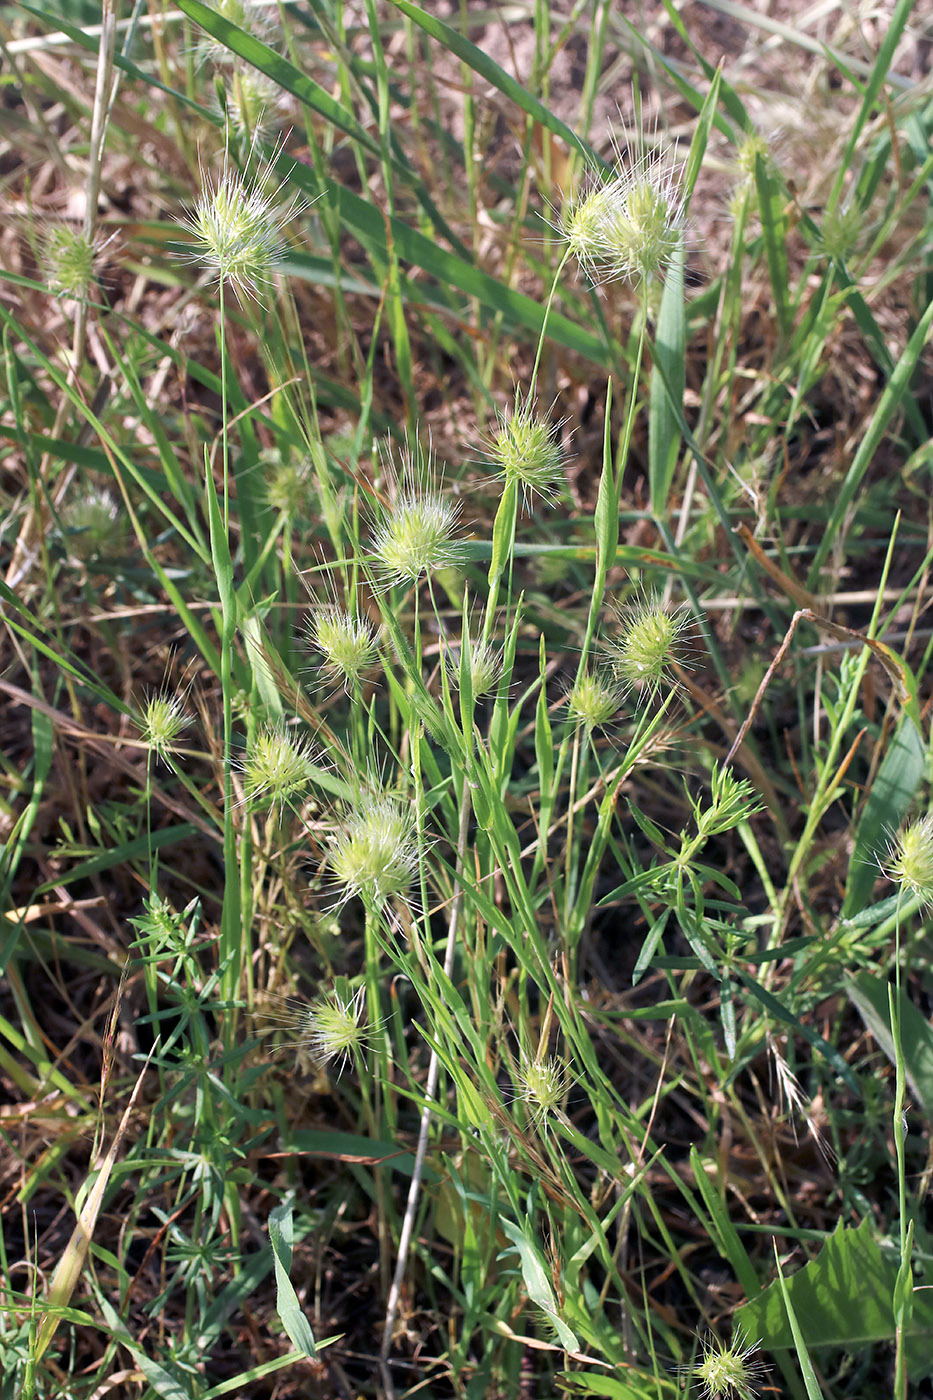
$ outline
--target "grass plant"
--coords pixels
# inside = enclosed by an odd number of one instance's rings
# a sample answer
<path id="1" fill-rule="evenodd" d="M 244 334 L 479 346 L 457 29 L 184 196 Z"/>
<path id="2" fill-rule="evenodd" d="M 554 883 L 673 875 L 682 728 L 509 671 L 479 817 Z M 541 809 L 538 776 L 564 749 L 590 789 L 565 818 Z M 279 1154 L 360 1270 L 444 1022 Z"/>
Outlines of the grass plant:
<path id="1" fill-rule="evenodd" d="M 933 1373 L 933 1240 L 928 1207 L 933 1091 L 933 819 L 930 809 L 930 370 L 933 118 L 911 3 L 894 0 L 862 45 L 839 8 L 821 11 L 823 31 L 742 10 L 740 55 L 720 59 L 709 10 L 650 4 L 637 30 L 611 0 L 543 1 L 493 11 L 392 0 L 283 6 L 191 0 L 143 13 L 51 3 L 2 11 L 4 248 L 0 328 L 2 730 L 0 734 L 0 1400 L 356 1396 L 523 1400 L 552 1394 L 627 1400 L 923 1396 Z"/>

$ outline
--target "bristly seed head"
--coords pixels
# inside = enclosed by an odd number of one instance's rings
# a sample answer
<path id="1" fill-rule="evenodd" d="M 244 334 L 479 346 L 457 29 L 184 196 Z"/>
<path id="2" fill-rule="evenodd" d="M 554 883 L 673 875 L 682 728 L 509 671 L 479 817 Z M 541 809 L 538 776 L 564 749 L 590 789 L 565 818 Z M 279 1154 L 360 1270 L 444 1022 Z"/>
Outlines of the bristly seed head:
<path id="1" fill-rule="evenodd" d="M 663 277 L 681 244 L 685 222 L 685 200 L 681 182 L 683 169 L 677 161 L 676 150 L 643 151 L 642 143 L 637 141 L 635 159 L 626 164 L 617 150 L 616 174 L 606 182 L 596 184 L 569 204 L 558 225 L 579 263 L 598 281 L 621 277 L 638 284 Z"/>
<path id="2" fill-rule="evenodd" d="M 521 1095 L 528 1106 L 533 1118 L 541 1119 L 559 1108 L 567 1086 L 567 1071 L 558 1056 L 544 1056 L 536 1059 L 523 1059 L 518 1070 L 518 1076 Z"/>
<path id="3" fill-rule="evenodd" d="M 594 673 L 587 671 L 577 678 L 567 696 L 567 704 L 570 717 L 587 731 L 608 724 L 617 716 L 624 698 L 624 688 L 617 683 L 610 672 L 603 670 Z"/>
<path id="4" fill-rule="evenodd" d="M 414 583 L 423 575 L 452 566 L 458 562 L 461 554 L 455 539 L 459 507 L 443 496 L 437 486 L 437 476 L 433 455 L 417 445 L 405 453 L 402 464 L 401 477 L 395 472 L 396 495 L 376 527 L 373 542 L 373 551 L 379 566 L 390 581 Z"/>
<path id="5" fill-rule="evenodd" d="M 266 165 L 249 179 L 228 165 L 216 184 L 210 175 L 205 175 L 203 188 L 192 213 L 184 221 L 196 244 L 188 260 L 203 262 L 213 270 L 219 283 L 230 282 L 239 298 L 242 293 L 255 296 L 256 288 L 269 283 L 276 266 L 284 256 L 285 244 L 282 231 L 285 214 L 278 197 L 283 185 L 268 192 L 270 165 Z"/>
<path id="6" fill-rule="evenodd" d="M 160 758 L 165 761 L 174 748 L 178 738 L 191 721 L 184 708 L 184 697 L 170 695 L 167 690 L 163 689 L 147 698 L 138 722 L 142 736 Z"/>
<path id="7" fill-rule="evenodd" d="M 626 691 L 635 692 L 639 703 L 653 701 L 663 686 L 672 684 L 675 664 L 685 664 L 679 646 L 683 633 L 689 625 L 689 616 L 684 608 L 669 610 L 657 594 L 647 593 L 619 612 L 620 634 L 609 646 L 610 660 L 617 679 Z"/>
<path id="8" fill-rule="evenodd" d="M 502 669 L 502 650 L 491 641 L 479 637 L 470 639 L 469 652 L 470 682 L 474 699 L 478 699 L 490 693 L 497 685 Z M 461 683 L 462 649 L 448 654 L 445 662 L 449 684 L 457 691 Z"/>
<path id="9" fill-rule="evenodd" d="M 293 798 L 309 785 L 314 775 L 314 763 L 310 741 L 297 737 L 281 726 L 270 726 L 258 730 L 243 761 L 244 786 L 247 799 L 254 804 L 270 805 L 282 809 Z"/>
<path id="10" fill-rule="evenodd" d="M 338 1074 L 348 1062 L 351 1055 L 365 1040 L 366 1031 L 362 1023 L 364 1004 L 365 988 L 361 986 L 354 995 L 341 996 L 337 991 L 323 995 L 313 1002 L 305 1012 L 300 1034 L 302 1042 L 309 1048 L 313 1056 L 322 1064 L 337 1062 Z"/>
<path id="11" fill-rule="evenodd" d="M 913 821 L 905 826 L 892 840 L 883 866 L 884 872 L 906 895 L 919 897 L 924 906 L 933 906 L 933 812 Z"/>
<path id="12" fill-rule="evenodd" d="M 549 504 L 558 493 L 563 483 L 564 453 L 559 440 L 560 423 L 552 423 L 538 414 L 532 404 L 517 397 L 511 410 L 497 412 L 497 425 L 485 443 L 486 451 L 505 483 L 515 482 L 521 489 L 523 499 L 528 506 L 535 494 Z"/>
<path id="13" fill-rule="evenodd" d="M 347 611 L 336 604 L 327 604 L 310 618 L 308 633 L 310 642 L 322 655 L 322 668 L 326 675 L 342 684 L 349 691 L 360 681 L 376 659 L 378 649 L 376 632 L 367 619 Z"/>
<path id="14" fill-rule="evenodd" d="M 349 814 L 342 828 L 336 832 L 330 844 L 328 863 L 335 879 L 342 888 L 344 898 L 358 896 L 380 908 L 390 899 L 403 896 L 410 886 L 417 866 L 418 848 L 414 814 L 411 807 L 399 799 L 384 794 L 362 795 L 355 810 Z"/>
<path id="15" fill-rule="evenodd" d="M 41 260 L 44 277 L 49 289 L 58 297 L 82 300 L 87 296 L 95 277 L 102 249 L 99 240 L 88 239 L 83 231 L 63 222 L 53 224 L 46 229 L 42 241 Z"/>
<path id="16" fill-rule="evenodd" d="M 685 1369 L 689 1378 L 701 1385 L 703 1400 L 754 1400 L 766 1368 L 761 1361 L 752 1358 L 758 1344 L 749 1344 L 744 1337 L 738 1336 L 729 1347 L 714 1337 L 707 1338 L 703 1344 L 703 1353 L 700 1361 Z"/>
<path id="17" fill-rule="evenodd" d="M 60 513 L 69 552 L 77 558 L 85 562 L 101 558 L 105 550 L 111 559 L 123 548 L 123 523 L 118 502 L 106 487 L 91 486 L 81 494 L 66 502 Z"/>

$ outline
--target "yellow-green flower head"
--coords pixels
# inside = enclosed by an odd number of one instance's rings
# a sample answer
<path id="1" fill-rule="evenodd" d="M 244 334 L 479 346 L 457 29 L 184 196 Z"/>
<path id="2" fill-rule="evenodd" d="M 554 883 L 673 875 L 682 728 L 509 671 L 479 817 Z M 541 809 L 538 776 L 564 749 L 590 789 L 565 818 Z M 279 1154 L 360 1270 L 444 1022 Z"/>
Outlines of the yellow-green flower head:
<path id="1" fill-rule="evenodd" d="M 217 183 L 209 175 L 205 175 L 202 192 L 185 224 L 195 240 L 189 260 L 203 262 L 213 270 L 219 283 L 230 282 L 239 297 L 243 292 L 253 296 L 257 287 L 268 284 L 284 253 L 283 214 L 278 197 L 282 186 L 269 193 L 268 167 L 249 179 L 228 165 Z"/>
<path id="2" fill-rule="evenodd" d="M 351 1055 L 366 1039 L 366 1031 L 362 1023 L 365 990 L 362 986 L 355 994 L 342 996 L 336 991 L 321 996 L 306 1009 L 300 1029 L 300 1040 L 321 1064 L 336 1062 L 340 1070 L 348 1061 Z"/>
<path id="3" fill-rule="evenodd" d="M 474 699 L 478 699 L 490 693 L 497 685 L 502 669 L 502 650 L 491 641 L 479 637 L 470 639 L 469 651 L 470 683 Z M 459 689 L 461 680 L 462 648 L 447 655 L 445 663 L 449 683 L 453 689 Z"/>
<path id="4" fill-rule="evenodd" d="M 497 424 L 486 443 L 486 451 L 506 484 L 513 482 L 519 486 L 527 505 L 535 494 L 548 503 L 557 495 L 563 483 L 564 453 L 559 440 L 560 424 L 550 422 L 535 411 L 534 405 L 517 397 L 514 405 L 509 411 L 497 413 Z"/>
<path id="5" fill-rule="evenodd" d="M 156 754 L 164 760 L 172 751 L 180 735 L 191 722 L 184 705 L 184 695 L 170 695 L 165 688 L 147 697 L 138 721 L 142 736 Z"/>
<path id="6" fill-rule="evenodd" d="M 627 163 L 619 158 L 615 175 L 605 183 L 596 185 L 570 206 L 559 225 L 577 260 L 599 281 L 621 277 L 636 283 L 662 278 L 681 244 L 685 223 L 684 194 L 682 186 L 682 166 L 677 162 L 676 151 L 661 149 L 653 153 L 643 152 Z"/>
<path id="7" fill-rule="evenodd" d="M 84 231 L 63 222 L 53 224 L 46 228 L 42 239 L 41 262 L 45 280 L 49 288 L 56 296 L 80 300 L 86 297 L 95 278 L 102 245 L 97 240 L 88 238 Z"/>
<path id="8" fill-rule="evenodd" d="M 237 64 L 226 86 L 223 98 L 224 113 L 233 136 L 251 146 L 257 142 L 269 140 L 275 128 L 278 109 L 282 101 L 282 91 L 276 82 L 249 65 Z"/>
<path id="9" fill-rule="evenodd" d="M 611 197 L 611 184 L 597 184 L 585 189 L 569 201 L 559 220 L 559 229 L 574 256 L 584 269 L 595 275 L 605 258 L 604 228 L 609 215 L 609 205 Z"/>
<path id="10" fill-rule="evenodd" d="M 309 625 L 309 640 L 322 655 L 322 671 L 349 690 L 359 682 L 372 665 L 377 655 L 377 638 L 375 630 L 367 619 L 347 611 L 336 604 L 327 604 L 311 618 Z"/>
<path id="11" fill-rule="evenodd" d="M 647 593 L 619 611 L 620 632 L 609 646 L 610 659 L 615 676 L 626 692 L 634 692 L 639 703 L 653 701 L 662 687 L 673 685 L 675 665 L 684 664 L 681 643 L 684 632 L 689 625 L 689 616 L 683 608 L 668 609 L 657 594 Z"/>
<path id="12" fill-rule="evenodd" d="M 124 546 L 123 522 L 118 504 L 112 493 L 105 487 L 92 486 L 65 503 L 59 514 L 67 540 L 67 547 L 72 555 L 85 562 L 101 558 L 105 551 L 110 558 Z"/>
<path id="13" fill-rule="evenodd" d="M 459 561 L 461 552 L 456 540 L 459 506 L 443 495 L 439 489 L 433 454 L 418 445 L 404 453 L 400 474 L 395 470 L 395 496 L 375 528 L 372 548 L 378 565 L 388 582 L 413 583 L 423 576 L 451 566 Z"/>
<path id="14" fill-rule="evenodd" d="M 519 1067 L 518 1074 L 520 1093 L 534 1118 L 542 1118 L 558 1109 L 563 1098 L 567 1085 L 567 1074 L 562 1062 L 557 1056 L 544 1056 L 536 1059 L 523 1059 Z"/>
<path id="15" fill-rule="evenodd" d="M 711 1337 L 704 1341 L 701 1360 L 687 1369 L 688 1378 L 699 1384 L 703 1400 L 754 1400 L 766 1369 L 762 1362 L 752 1358 L 758 1344 L 750 1344 L 742 1337 L 734 1338 L 731 1347 L 715 1338 Z"/>
<path id="16" fill-rule="evenodd" d="M 312 748 L 308 740 L 295 735 L 283 726 L 275 725 L 261 728 L 252 740 L 243 762 L 244 788 L 247 799 L 252 803 L 282 808 L 310 784 L 315 770 Z"/>
<path id="17" fill-rule="evenodd" d="M 611 672 L 605 671 L 585 672 L 576 679 L 567 697 L 568 712 L 572 720 L 588 731 L 609 723 L 618 715 L 624 696 L 624 689 L 614 679 Z"/>
<path id="18" fill-rule="evenodd" d="M 277 447 L 262 450 L 260 456 L 265 478 L 264 484 L 266 498 L 270 506 L 290 519 L 309 506 L 313 495 L 313 485 L 310 465 L 307 460 L 285 459 Z"/>
<path id="19" fill-rule="evenodd" d="M 348 815 L 341 829 L 336 832 L 330 844 L 328 862 L 334 878 L 342 888 L 344 898 L 358 895 L 371 904 L 378 907 L 408 891 L 417 867 L 418 849 L 414 815 L 411 806 L 394 797 L 383 794 L 366 795 L 360 798 L 355 810 Z"/>
<path id="20" fill-rule="evenodd" d="M 680 245 L 684 226 L 683 194 L 680 185 L 681 169 L 665 152 L 641 157 L 631 169 L 616 178 L 611 184 L 604 227 L 605 259 L 610 274 L 638 282 L 662 277 Z"/>
<path id="21" fill-rule="evenodd" d="M 933 814 L 929 814 L 906 825 L 892 841 L 884 868 L 886 874 L 906 895 L 919 897 L 923 904 L 933 907 Z"/>

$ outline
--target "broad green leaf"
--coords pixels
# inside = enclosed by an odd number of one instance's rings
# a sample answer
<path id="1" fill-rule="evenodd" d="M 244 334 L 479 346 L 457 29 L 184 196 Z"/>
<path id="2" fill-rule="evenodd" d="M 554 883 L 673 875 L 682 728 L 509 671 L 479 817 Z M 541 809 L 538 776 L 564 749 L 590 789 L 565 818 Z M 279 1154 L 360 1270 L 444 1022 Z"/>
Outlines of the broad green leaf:
<path id="1" fill-rule="evenodd" d="M 850 1351 L 873 1342 L 889 1341 L 894 1337 L 895 1327 L 892 1300 L 900 1262 L 895 1253 L 885 1255 L 871 1233 L 871 1222 L 866 1219 L 855 1229 L 840 1222 L 824 1244 L 817 1257 L 784 1282 L 806 1347 L 838 1346 Z M 779 1281 L 775 1282 L 737 1310 L 736 1323 L 748 1336 L 758 1338 L 770 1350 L 794 1348 L 794 1340 Z M 912 1333 L 933 1337 L 933 1294 L 918 1290 L 911 1325 Z"/>
<path id="2" fill-rule="evenodd" d="M 312 1330 L 303 1312 L 289 1276 L 292 1262 L 293 1225 L 291 1203 L 284 1203 L 272 1209 L 269 1216 L 269 1235 L 274 1256 L 277 1297 L 276 1308 L 285 1331 L 295 1347 L 309 1359 L 315 1359 L 316 1349 Z"/>
<path id="3" fill-rule="evenodd" d="M 554 1329 L 562 1346 L 568 1350 L 577 1351 L 580 1346 L 575 1335 L 558 1314 L 556 1302 L 542 1253 L 532 1235 L 530 1221 L 520 1228 L 509 1220 L 500 1219 L 499 1226 L 512 1242 L 519 1256 L 523 1281 L 530 1300 L 546 1314 L 549 1323 Z"/>
<path id="4" fill-rule="evenodd" d="M 846 893 L 842 911 L 843 918 L 850 919 L 864 911 L 879 872 L 878 857 L 895 831 L 900 827 L 926 771 L 926 758 L 923 740 L 912 718 L 904 713 L 874 779 L 858 828 L 850 862 Z"/>
<path id="5" fill-rule="evenodd" d="M 900 1038 L 906 1076 L 913 1095 L 928 1122 L 933 1123 L 933 1026 L 908 997 L 902 987 L 898 1001 L 898 1018 L 900 1025 Z M 847 982 L 848 994 L 865 1024 L 891 1062 L 895 1063 L 895 1046 L 891 1028 L 889 993 L 897 995 L 888 980 L 863 970 Z"/>
<path id="6" fill-rule="evenodd" d="M 611 1376 L 602 1371 L 558 1374 L 554 1379 L 562 1394 L 574 1396 L 596 1396 L 603 1400 L 662 1400 L 666 1396 L 674 1397 L 680 1394 L 678 1386 L 669 1378 L 652 1374 L 633 1367 L 625 1367 L 624 1374 Z"/>

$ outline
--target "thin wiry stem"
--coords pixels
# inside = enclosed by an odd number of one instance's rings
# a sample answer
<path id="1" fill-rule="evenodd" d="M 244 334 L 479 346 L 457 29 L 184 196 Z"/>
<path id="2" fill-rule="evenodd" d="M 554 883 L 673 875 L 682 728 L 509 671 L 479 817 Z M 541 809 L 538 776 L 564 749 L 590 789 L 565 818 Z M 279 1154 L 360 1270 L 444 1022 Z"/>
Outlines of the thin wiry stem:
<path id="1" fill-rule="evenodd" d="M 388 1390 L 390 1385 L 385 1364 L 391 1350 L 392 1338 L 412 1235 L 431 1121 L 431 1102 L 436 1092 L 439 1070 L 439 1057 L 436 1050 L 431 1051 L 425 1093 L 426 1101 L 422 1113 L 412 1175 L 399 1242 L 396 1264 L 388 1299 L 380 1357 Z M 449 978 L 452 972 L 464 893 L 461 875 L 464 863 L 470 814 L 468 779 L 465 772 L 461 794 L 460 817 L 456 856 L 456 888 L 451 908 L 443 968 L 445 976 Z"/>

